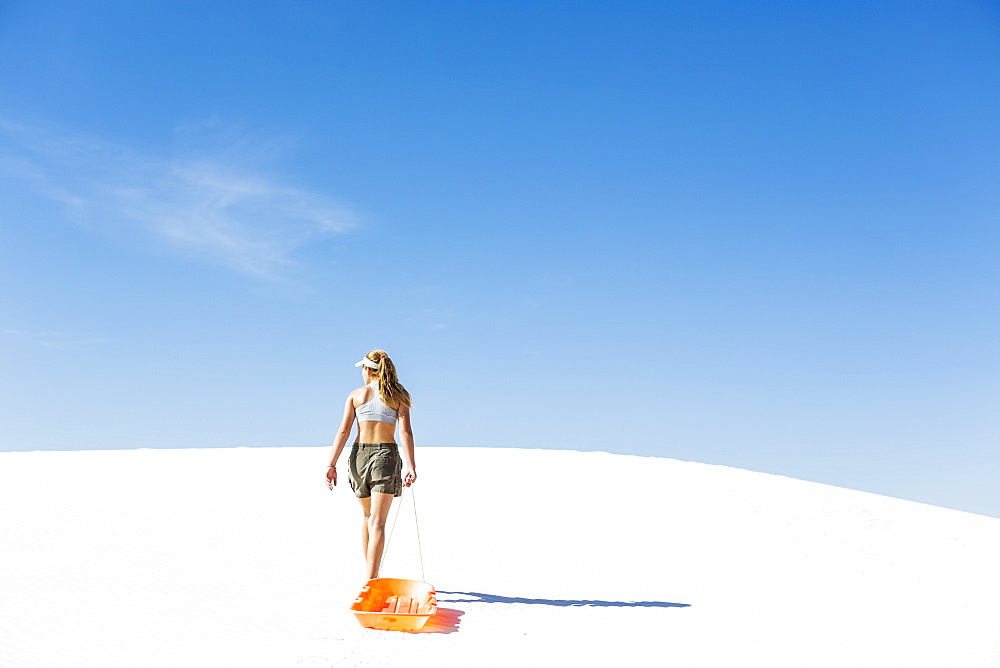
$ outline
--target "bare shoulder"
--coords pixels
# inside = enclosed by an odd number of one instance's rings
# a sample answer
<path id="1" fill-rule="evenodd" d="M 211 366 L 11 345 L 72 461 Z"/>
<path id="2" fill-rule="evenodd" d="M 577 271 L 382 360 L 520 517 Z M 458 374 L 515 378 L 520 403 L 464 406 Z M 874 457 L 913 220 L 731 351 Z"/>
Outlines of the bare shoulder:
<path id="1" fill-rule="evenodd" d="M 370 390 L 370 388 L 366 386 L 362 386 L 352 391 L 349 395 L 348 398 L 357 405 L 363 404 L 367 400 L 367 395 Z"/>

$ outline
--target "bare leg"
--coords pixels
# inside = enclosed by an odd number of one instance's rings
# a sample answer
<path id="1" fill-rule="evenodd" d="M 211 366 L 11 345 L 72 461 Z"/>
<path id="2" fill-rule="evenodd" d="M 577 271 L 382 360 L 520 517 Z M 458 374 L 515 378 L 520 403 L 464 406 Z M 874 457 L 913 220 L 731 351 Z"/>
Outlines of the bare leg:
<path id="1" fill-rule="evenodd" d="M 393 498 L 392 494 L 373 492 L 371 499 L 371 509 L 366 521 L 367 525 L 367 579 L 379 577 L 379 571 L 381 564 L 385 542 L 385 527 L 387 518 Z"/>
<path id="2" fill-rule="evenodd" d="M 371 510 L 371 497 L 358 499 L 362 507 L 364 516 L 362 534 L 363 555 L 367 561 L 368 549 L 368 541 L 369 537 L 368 526 L 368 522 Z"/>

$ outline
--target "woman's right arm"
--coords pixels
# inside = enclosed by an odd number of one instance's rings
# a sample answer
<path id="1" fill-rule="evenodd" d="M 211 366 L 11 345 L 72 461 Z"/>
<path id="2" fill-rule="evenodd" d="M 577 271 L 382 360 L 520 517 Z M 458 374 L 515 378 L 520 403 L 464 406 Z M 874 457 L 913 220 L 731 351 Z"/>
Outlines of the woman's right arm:
<path id="1" fill-rule="evenodd" d="M 415 482 L 417 478 L 415 466 L 415 457 L 413 437 L 409 406 L 401 405 L 398 409 L 398 423 L 402 445 L 402 452 L 407 470 L 404 476 L 404 485 L 409 486 Z"/>
<path id="2" fill-rule="evenodd" d="M 355 412 L 352 393 L 346 399 L 342 420 L 333 444 L 326 475 L 328 489 L 332 489 L 337 481 L 336 464 L 347 441 L 350 435 L 352 426 L 355 418 Z"/>

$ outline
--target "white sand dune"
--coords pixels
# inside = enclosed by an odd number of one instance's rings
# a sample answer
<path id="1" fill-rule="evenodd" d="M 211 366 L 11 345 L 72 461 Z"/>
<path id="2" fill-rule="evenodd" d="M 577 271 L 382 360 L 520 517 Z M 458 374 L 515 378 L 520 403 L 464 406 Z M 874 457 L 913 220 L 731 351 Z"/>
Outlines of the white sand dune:
<path id="1" fill-rule="evenodd" d="M 743 470 L 666 459 L 568 451 L 461 448 L 418 448 L 420 479 L 415 489 L 427 578 L 439 591 L 441 612 L 424 634 L 363 630 L 347 609 L 362 584 L 360 511 L 346 483 L 330 493 L 322 483 L 327 448 L 231 449 L 1 453 L 0 458 L 0 665 L 5 667 L 456 666 L 559 665 L 949 667 L 1000 667 L 1000 520 L 896 499 Z M 410 499 L 406 496 L 382 575 L 420 579 Z"/>

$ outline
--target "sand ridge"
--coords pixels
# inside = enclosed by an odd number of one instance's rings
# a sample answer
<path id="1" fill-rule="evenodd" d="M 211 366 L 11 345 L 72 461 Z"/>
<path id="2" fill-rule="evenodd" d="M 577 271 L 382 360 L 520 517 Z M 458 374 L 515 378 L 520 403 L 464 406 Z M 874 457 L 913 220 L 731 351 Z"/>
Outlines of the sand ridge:
<path id="1" fill-rule="evenodd" d="M 536 665 L 544 661 L 594 666 L 630 662 L 684 666 L 1000 666 L 1000 576 L 1000 520 L 791 478 L 671 459 L 570 451 L 419 447 L 420 479 L 415 490 L 427 579 L 437 587 L 442 614 L 420 635 L 363 630 L 347 610 L 361 583 L 360 511 L 346 483 L 329 492 L 322 482 L 327 448 L 254 448 L 0 453 L 0 666 L 385 666 L 399 660 L 409 666 Z M 405 496 L 382 575 L 420 579 L 411 502 Z"/>

